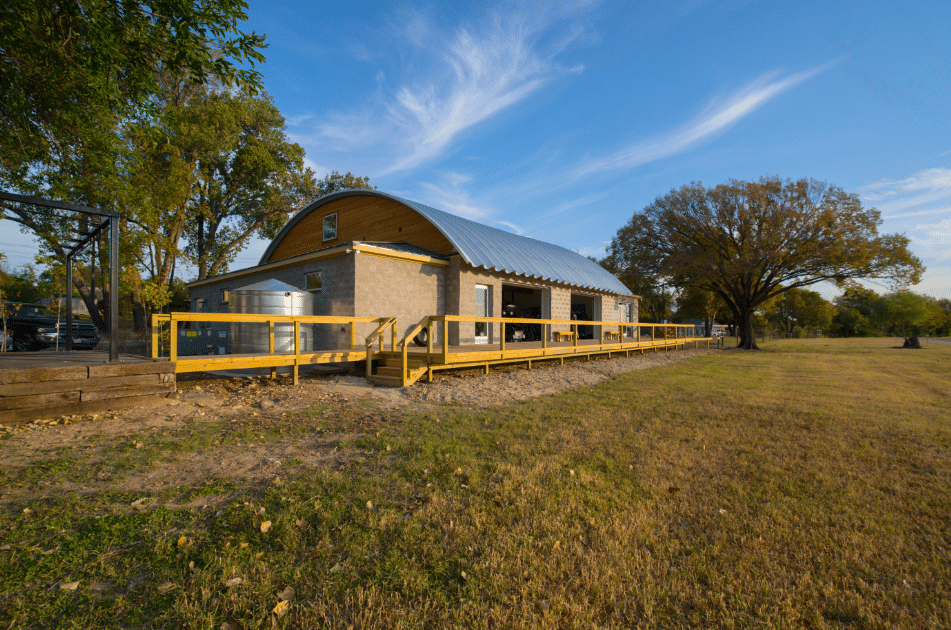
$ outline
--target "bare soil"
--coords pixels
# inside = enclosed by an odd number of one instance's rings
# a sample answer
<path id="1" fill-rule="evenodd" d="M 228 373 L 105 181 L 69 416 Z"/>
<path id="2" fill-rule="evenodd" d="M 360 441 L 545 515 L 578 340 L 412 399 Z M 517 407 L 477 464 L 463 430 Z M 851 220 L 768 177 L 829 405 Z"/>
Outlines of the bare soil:
<path id="1" fill-rule="evenodd" d="M 165 492 L 169 498 L 148 501 L 185 507 L 210 506 L 229 500 L 225 493 L 184 500 L 175 494 L 216 481 L 231 480 L 245 484 L 280 484 L 286 466 L 345 470 L 367 457 L 365 450 L 340 444 L 380 430 L 389 419 L 403 414 L 435 410 L 444 405 L 489 407 L 593 385 L 620 374 L 667 365 L 694 357 L 723 353 L 717 350 L 681 350 L 607 359 L 573 360 L 562 365 L 552 363 L 495 367 L 485 376 L 481 369 L 437 373 L 433 383 L 420 382 L 404 389 L 374 386 L 357 374 L 304 374 L 296 387 L 289 378 L 227 377 L 208 375 L 190 375 L 179 379 L 179 400 L 166 405 L 145 407 L 119 413 L 66 417 L 3 430 L 0 442 L 0 504 L 72 493 L 85 494 L 113 491 L 150 496 Z M 30 476 L 30 470 L 42 470 L 44 466 L 63 473 Z"/>

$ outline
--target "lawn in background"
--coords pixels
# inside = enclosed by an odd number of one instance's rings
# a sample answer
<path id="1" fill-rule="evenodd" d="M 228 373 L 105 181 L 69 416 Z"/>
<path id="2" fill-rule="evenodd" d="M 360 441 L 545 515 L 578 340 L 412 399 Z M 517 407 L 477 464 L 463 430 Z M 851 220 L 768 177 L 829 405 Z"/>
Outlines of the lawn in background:
<path id="1" fill-rule="evenodd" d="M 355 434 L 348 418 L 303 413 L 287 425 L 339 433 L 339 449 L 361 455 L 347 470 L 315 470 L 289 466 L 278 485 L 252 489 L 230 479 L 211 480 L 197 491 L 226 498 L 213 509 L 134 508 L 131 503 L 143 497 L 106 493 L 11 505 L 0 516 L 0 627 L 78 627 L 383 628 L 458 627 L 537 628 L 600 627 L 951 628 L 951 346 L 933 344 L 919 351 L 897 349 L 894 339 L 826 340 L 767 341 L 760 352 L 729 351 L 619 377 L 598 385 L 522 403 L 484 409 L 449 406 L 421 415 L 400 412 L 371 433 Z M 82 463 L 71 460 L 3 483 L 48 484 L 82 472 Z M 184 429 L 171 455 L 186 457 L 197 430 L 197 425 Z"/>

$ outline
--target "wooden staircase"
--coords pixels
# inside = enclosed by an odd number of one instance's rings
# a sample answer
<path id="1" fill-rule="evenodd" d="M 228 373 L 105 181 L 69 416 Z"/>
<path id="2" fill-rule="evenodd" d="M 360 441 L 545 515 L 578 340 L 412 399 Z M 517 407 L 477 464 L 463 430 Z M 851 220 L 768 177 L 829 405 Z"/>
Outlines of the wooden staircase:
<path id="1" fill-rule="evenodd" d="M 375 373 L 366 378 L 371 382 L 378 385 L 392 387 L 403 387 L 402 370 L 402 358 L 398 356 L 396 357 L 388 357 L 377 367 Z M 427 366 L 425 362 L 410 360 L 407 363 L 407 386 L 414 384 L 427 373 Z"/>

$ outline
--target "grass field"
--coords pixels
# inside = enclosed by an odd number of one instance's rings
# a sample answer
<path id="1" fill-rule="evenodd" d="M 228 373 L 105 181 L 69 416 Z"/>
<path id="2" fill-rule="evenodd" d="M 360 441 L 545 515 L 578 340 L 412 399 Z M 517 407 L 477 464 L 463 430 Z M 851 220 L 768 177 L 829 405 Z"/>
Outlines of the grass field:
<path id="1" fill-rule="evenodd" d="M 221 505 L 211 509 L 132 508 L 137 496 L 106 493 L 9 505 L 0 516 L 0 628 L 127 628 L 334 628 L 946 628 L 951 627 L 951 344 L 919 351 L 896 350 L 894 339 L 769 341 L 759 353 L 731 351 L 627 375 L 590 388 L 488 410 L 449 406 L 422 416 L 401 412 L 369 432 L 355 430 L 351 418 L 306 413 L 287 420 L 287 430 L 309 431 L 313 426 L 340 436 L 339 447 L 361 452 L 360 463 L 345 471 L 286 466 L 280 485 L 250 488 L 223 478 L 182 492 L 219 497 Z M 55 484 L 66 476 L 84 474 L 82 464 L 65 456 L 3 484 Z M 180 452 L 208 444 L 192 427 L 168 438 Z"/>

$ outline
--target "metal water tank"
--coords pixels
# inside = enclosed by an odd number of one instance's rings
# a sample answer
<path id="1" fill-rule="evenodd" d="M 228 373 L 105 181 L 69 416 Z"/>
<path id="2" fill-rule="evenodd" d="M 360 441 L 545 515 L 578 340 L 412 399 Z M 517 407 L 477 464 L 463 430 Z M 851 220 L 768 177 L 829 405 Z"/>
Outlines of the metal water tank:
<path id="1" fill-rule="evenodd" d="M 285 315 L 313 315 L 313 303 L 311 294 L 274 279 L 270 279 L 229 292 L 229 306 L 232 313 L 243 313 Z M 231 323 L 231 353 L 267 353 L 269 349 L 269 336 L 267 323 L 239 323 Z M 294 352 L 294 325 L 277 323 L 275 327 L 275 352 Z M 312 325 L 301 325 L 301 352 L 308 352 L 312 350 Z"/>

